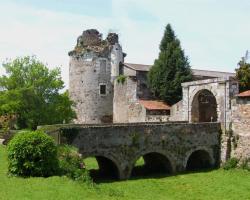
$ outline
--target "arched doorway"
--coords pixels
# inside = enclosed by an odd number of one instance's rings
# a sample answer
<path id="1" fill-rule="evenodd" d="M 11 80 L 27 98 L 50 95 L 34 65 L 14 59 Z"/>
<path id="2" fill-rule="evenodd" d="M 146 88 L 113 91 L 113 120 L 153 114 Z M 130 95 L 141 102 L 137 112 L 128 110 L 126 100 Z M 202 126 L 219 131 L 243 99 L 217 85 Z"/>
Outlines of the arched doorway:
<path id="1" fill-rule="evenodd" d="M 198 151 L 194 151 L 189 157 L 186 166 L 186 170 L 191 171 L 206 169 L 208 169 L 212 167 L 212 164 L 210 156 L 208 152 L 204 150 L 196 150 Z"/>
<path id="2" fill-rule="evenodd" d="M 101 180 L 106 179 L 104 180 L 115 179 L 115 180 L 119 179 L 119 172 L 118 168 L 114 162 L 110 159 L 103 156 L 97 156 L 93 157 L 88 157 L 84 159 L 84 163 L 87 170 L 88 168 L 91 177 L 92 177 L 94 181 Z"/>
<path id="3" fill-rule="evenodd" d="M 216 99 L 212 92 L 211 92 L 208 90 L 205 89 L 200 91 L 194 96 L 192 103 L 191 114 L 191 118 L 192 122 L 216 122 L 217 120 L 217 104 Z"/>
<path id="4" fill-rule="evenodd" d="M 163 174 L 169 174 L 173 171 L 171 163 L 167 157 L 159 153 L 153 152 L 152 153 L 148 153 L 142 156 L 135 162 L 133 170 L 131 175 L 135 177 L 136 176 L 147 176 Z"/>

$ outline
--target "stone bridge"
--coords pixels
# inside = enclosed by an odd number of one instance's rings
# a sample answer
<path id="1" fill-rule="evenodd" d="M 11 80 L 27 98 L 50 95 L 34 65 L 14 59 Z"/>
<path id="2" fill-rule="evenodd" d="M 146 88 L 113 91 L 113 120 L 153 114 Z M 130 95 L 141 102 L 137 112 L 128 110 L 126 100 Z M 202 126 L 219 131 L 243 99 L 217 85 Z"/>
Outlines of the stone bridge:
<path id="1" fill-rule="evenodd" d="M 56 125 L 39 127 L 49 134 L 53 136 L 57 143 L 65 143 L 77 147 L 84 158 L 91 157 L 95 157 L 99 166 L 99 170 L 105 173 L 111 173 L 119 179 L 127 179 L 130 177 L 136 162 L 140 157 L 144 157 L 145 166 L 156 171 L 162 171 L 170 173 L 174 173 L 206 167 L 214 167 L 218 166 L 220 158 L 220 135 L 221 131 L 219 123 L 136 123 L 132 124 L 118 124 L 96 125 Z"/>

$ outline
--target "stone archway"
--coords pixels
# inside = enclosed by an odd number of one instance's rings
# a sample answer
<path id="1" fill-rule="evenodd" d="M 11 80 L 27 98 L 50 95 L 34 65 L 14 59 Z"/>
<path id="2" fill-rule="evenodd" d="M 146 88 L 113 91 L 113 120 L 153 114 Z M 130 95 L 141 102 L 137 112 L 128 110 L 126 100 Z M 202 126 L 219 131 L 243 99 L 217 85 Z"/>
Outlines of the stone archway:
<path id="1" fill-rule="evenodd" d="M 191 107 L 191 121 L 194 122 L 215 122 L 218 120 L 217 107 L 217 102 L 215 97 L 213 93 L 206 89 L 202 89 L 196 93 L 193 99 Z"/>
<path id="2" fill-rule="evenodd" d="M 92 177 L 96 182 L 96 180 L 109 179 L 117 180 L 120 179 L 121 175 L 121 172 L 120 167 L 116 161 L 108 156 L 100 154 L 94 155 L 96 154 L 92 155 L 91 154 L 89 155 L 85 155 L 83 156 L 84 160 L 84 164 L 87 169 L 89 170 L 91 178 Z"/>
<path id="3" fill-rule="evenodd" d="M 212 159 L 207 151 L 203 150 L 197 150 L 193 152 L 192 153 L 189 157 L 188 157 L 186 165 L 186 170 L 191 171 L 197 170 L 208 169 L 212 167 L 213 167 Z"/>
<path id="4" fill-rule="evenodd" d="M 135 160 L 143 160 L 143 163 L 139 166 L 136 165 L 136 161 L 133 165 L 133 168 L 131 172 L 131 175 L 134 176 L 145 176 L 159 174 L 171 174 L 173 171 L 173 167 L 171 162 L 168 157 L 160 153 L 155 152 L 151 152 L 143 155 L 137 159 Z"/>

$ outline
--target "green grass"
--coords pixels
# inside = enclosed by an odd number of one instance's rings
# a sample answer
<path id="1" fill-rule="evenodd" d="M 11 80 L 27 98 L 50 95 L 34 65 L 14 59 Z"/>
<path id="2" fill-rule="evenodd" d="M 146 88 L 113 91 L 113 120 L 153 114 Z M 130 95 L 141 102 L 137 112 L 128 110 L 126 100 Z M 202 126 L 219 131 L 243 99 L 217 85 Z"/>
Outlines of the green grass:
<path id="1" fill-rule="evenodd" d="M 160 199 L 167 200 L 185 200 L 239 200 L 250 200 L 250 172 L 242 170 L 233 170 L 225 171 L 221 169 L 208 172 L 193 173 L 159 178 L 132 179 L 127 181 L 121 181 L 97 184 L 95 188 L 90 188 L 86 185 L 72 181 L 65 177 L 35 178 L 25 178 L 7 177 L 7 166 L 6 151 L 5 147 L 0 146 L 0 199 L 8 200 L 11 199 L 15 200 L 32 199 L 38 200 L 41 199 L 52 200 L 60 199 L 75 200 L 79 199 L 84 200 L 84 199 L 91 200 L 96 199 L 100 200 L 111 199 L 127 199 L 156 200 Z M 92 158 L 84 161 L 91 168 L 97 166 Z"/>

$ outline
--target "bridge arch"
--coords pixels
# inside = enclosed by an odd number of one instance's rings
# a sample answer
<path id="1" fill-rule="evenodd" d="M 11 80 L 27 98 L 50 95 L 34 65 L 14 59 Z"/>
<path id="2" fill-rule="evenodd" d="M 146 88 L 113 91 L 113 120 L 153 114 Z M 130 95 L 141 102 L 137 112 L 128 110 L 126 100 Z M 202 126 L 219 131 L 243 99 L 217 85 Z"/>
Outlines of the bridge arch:
<path id="1" fill-rule="evenodd" d="M 172 174 L 171 173 L 175 172 L 175 166 L 170 155 L 168 155 L 164 152 L 160 151 L 145 151 L 147 152 L 142 152 L 136 155 L 131 164 L 130 171 L 130 176 L 137 175 L 148 175 L 156 173 Z M 139 167 L 136 166 L 136 162 L 142 157 L 144 161 L 144 165 Z"/>
<path id="2" fill-rule="evenodd" d="M 218 101 L 214 92 L 213 91 L 206 88 L 205 88 L 198 90 L 193 96 L 191 99 L 191 121 L 194 122 L 216 122 L 218 119 Z"/>
<path id="3" fill-rule="evenodd" d="M 89 153 L 83 155 L 83 159 L 89 158 L 91 157 L 95 158 L 99 168 L 99 170 L 90 170 L 90 174 L 91 172 L 94 176 L 96 175 L 104 178 L 121 179 L 122 175 L 122 173 L 121 166 L 115 157 L 111 155 L 108 155 L 104 153 Z"/>
<path id="4" fill-rule="evenodd" d="M 188 152 L 186 155 L 184 163 L 184 166 L 187 171 L 198 170 L 207 169 L 213 167 L 214 167 L 215 161 L 214 157 L 213 156 L 212 150 L 208 149 L 203 147 L 204 148 L 197 148 Z"/>

